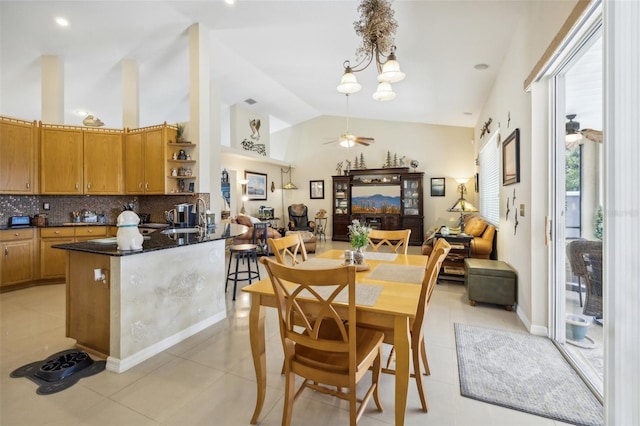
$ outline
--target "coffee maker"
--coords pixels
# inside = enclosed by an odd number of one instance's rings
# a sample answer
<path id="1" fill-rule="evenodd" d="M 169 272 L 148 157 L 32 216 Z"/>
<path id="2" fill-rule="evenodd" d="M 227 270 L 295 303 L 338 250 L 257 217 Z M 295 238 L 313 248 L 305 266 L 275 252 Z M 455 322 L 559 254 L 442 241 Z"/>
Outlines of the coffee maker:
<path id="1" fill-rule="evenodd" d="M 194 204 L 183 203 L 175 205 L 173 209 L 164 212 L 165 218 L 170 225 L 177 228 L 186 228 L 195 227 L 197 222 L 197 216 Z"/>

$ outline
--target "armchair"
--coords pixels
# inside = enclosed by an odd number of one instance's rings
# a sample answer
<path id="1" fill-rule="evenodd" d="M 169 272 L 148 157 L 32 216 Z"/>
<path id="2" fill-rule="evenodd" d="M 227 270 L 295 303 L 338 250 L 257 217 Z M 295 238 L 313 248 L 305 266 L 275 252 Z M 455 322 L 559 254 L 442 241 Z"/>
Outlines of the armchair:
<path id="1" fill-rule="evenodd" d="M 301 203 L 299 204 L 293 204 L 288 207 L 289 221 L 288 230 L 293 231 L 307 231 L 314 232 L 315 226 L 315 222 L 308 219 L 308 207 Z"/>

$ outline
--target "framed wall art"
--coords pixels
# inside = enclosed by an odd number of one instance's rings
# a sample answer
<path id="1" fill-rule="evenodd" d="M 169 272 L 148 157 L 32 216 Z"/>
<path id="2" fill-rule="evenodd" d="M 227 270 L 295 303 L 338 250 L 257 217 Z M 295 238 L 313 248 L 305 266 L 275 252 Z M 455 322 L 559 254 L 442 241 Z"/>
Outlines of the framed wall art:
<path id="1" fill-rule="evenodd" d="M 502 176 L 503 186 L 509 185 L 520 182 L 519 142 L 519 129 L 515 129 L 502 143 Z"/>
<path id="2" fill-rule="evenodd" d="M 431 196 L 445 196 L 445 178 L 443 177 L 441 178 L 431 178 Z"/>
<path id="3" fill-rule="evenodd" d="M 324 199 L 324 180 L 311 180 L 310 183 L 310 199 Z"/>
<path id="4" fill-rule="evenodd" d="M 248 198 L 248 200 L 267 200 L 267 174 L 259 173 L 257 172 L 245 171 L 245 178 L 248 182 L 246 185 L 245 194 Z"/>

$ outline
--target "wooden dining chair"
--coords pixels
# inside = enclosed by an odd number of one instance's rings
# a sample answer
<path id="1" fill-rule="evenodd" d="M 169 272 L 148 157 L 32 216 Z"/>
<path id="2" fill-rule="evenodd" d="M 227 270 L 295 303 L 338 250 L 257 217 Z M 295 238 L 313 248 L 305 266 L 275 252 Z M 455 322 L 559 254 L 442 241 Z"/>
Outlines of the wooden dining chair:
<path id="1" fill-rule="evenodd" d="M 410 376 L 415 378 L 422 407 L 424 412 L 428 412 L 428 406 L 423 387 L 420 360 L 421 358 L 424 365 L 425 375 L 430 375 L 430 371 L 429 367 L 424 339 L 424 320 L 426 313 L 429 309 L 431 297 L 437 281 L 438 274 L 443 262 L 451 248 L 450 244 L 440 237 L 434 244 L 434 248 L 427 262 L 425 273 L 421 287 L 421 291 L 417 311 L 415 316 L 410 324 L 411 340 L 411 348 L 413 361 L 414 373 Z M 394 339 L 394 328 L 384 329 L 384 343 L 393 345 Z M 392 347 L 387 363 L 386 367 L 381 370 L 385 373 L 395 374 L 395 370 L 390 368 L 394 358 L 395 351 Z"/>
<path id="2" fill-rule="evenodd" d="M 300 253 L 301 259 L 304 263 L 308 258 L 307 252 L 302 237 L 301 233 L 292 233 L 284 237 L 275 239 L 271 238 L 267 239 L 270 249 L 274 254 L 277 262 L 284 265 L 294 266 L 301 262 L 298 259 L 298 252 Z"/>
<path id="3" fill-rule="evenodd" d="M 349 401 L 350 425 L 356 425 L 372 395 L 379 411 L 383 411 L 378 392 L 381 367 L 381 348 L 384 337 L 382 332 L 357 326 L 355 292 L 356 267 L 350 266 L 319 270 L 304 270 L 280 264 L 263 256 L 260 261 L 266 266 L 274 290 L 285 357 L 285 393 L 282 426 L 290 426 L 294 400 L 307 388 Z M 356 394 L 356 386 L 371 367 L 373 380 L 361 400 Z M 346 315 L 337 311 L 336 297 L 347 292 Z M 296 375 L 304 378 L 299 388 L 295 389 Z"/>
<path id="4" fill-rule="evenodd" d="M 393 253 L 398 253 L 398 248 L 402 249 L 401 254 L 408 254 L 408 247 L 411 231 L 410 229 L 400 230 L 382 230 L 372 229 L 369 234 L 368 239 L 371 246 L 374 252 L 383 246 L 387 246 Z"/>

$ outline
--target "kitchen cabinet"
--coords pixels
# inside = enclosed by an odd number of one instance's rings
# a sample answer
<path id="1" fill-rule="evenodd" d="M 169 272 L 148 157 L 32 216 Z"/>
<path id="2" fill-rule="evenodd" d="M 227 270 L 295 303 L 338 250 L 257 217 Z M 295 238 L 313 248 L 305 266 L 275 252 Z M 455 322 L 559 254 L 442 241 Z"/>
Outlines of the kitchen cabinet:
<path id="1" fill-rule="evenodd" d="M 125 135 L 124 150 L 125 178 L 125 194 L 165 194 L 165 146 L 168 126 L 162 125 L 132 130 L 128 130 Z"/>
<path id="2" fill-rule="evenodd" d="M 168 167 L 167 168 L 168 173 L 167 180 L 167 193 L 176 194 L 190 194 L 195 192 L 195 169 L 196 161 L 194 158 L 196 144 L 188 142 L 177 143 L 171 142 L 167 144 Z"/>
<path id="3" fill-rule="evenodd" d="M 40 190 L 42 194 L 69 194 L 76 195 L 83 194 L 83 136 L 81 128 L 68 126 L 46 125 L 42 124 L 41 129 L 41 135 Z M 105 157 L 104 162 L 109 161 Z"/>
<path id="4" fill-rule="evenodd" d="M 83 168 L 84 194 L 93 195 L 117 195 L 123 193 L 123 132 L 119 130 L 87 129 L 83 131 Z"/>
<path id="5" fill-rule="evenodd" d="M 45 279 L 60 278 L 64 278 L 66 273 L 67 253 L 63 250 L 52 248 L 53 245 L 58 244 L 73 243 L 75 234 L 73 227 L 52 227 L 50 228 L 44 228 L 40 229 L 40 278 Z"/>
<path id="6" fill-rule="evenodd" d="M 37 173 L 38 169 L 37 152 L 37 123 L 13 119 L 6 117 L 0 117 L 0 194 L 37 194 Z"/>
<path id="7" fill-rule="evenodd" d="M 40 229 L 40 278 L 43 279 L 65 278 L 67 261 L 67 253 L 63 250 L 52 248 L 53 245 L 84 241 L 92 239 L 108 237 L 109 233 L 109 226 L 101 226 L 83 225 L 79 226 L 49 227 Z"/>
<path id="8" fill-rule="evenodd" d="M 41 124 L 41 138 L 40 190 L 41 194 L 62 195 L 116 195 L 123 193 L 123 162 L 122 131 L 118 130 L 98 129 L 85 129 L 78 127 Z"/>
<path id="9" fill-rule="evenodd" d="M 2 245 L 2 255 L 0 258 L 0 274 L 1 278 L 0 285 L 3 286 L 31 281 L 34 277 L 34 237 L 35 233 L 33 228 L 27 228 L 23 229 L 12 229 L 0 231 L 0 242 Z"/>

